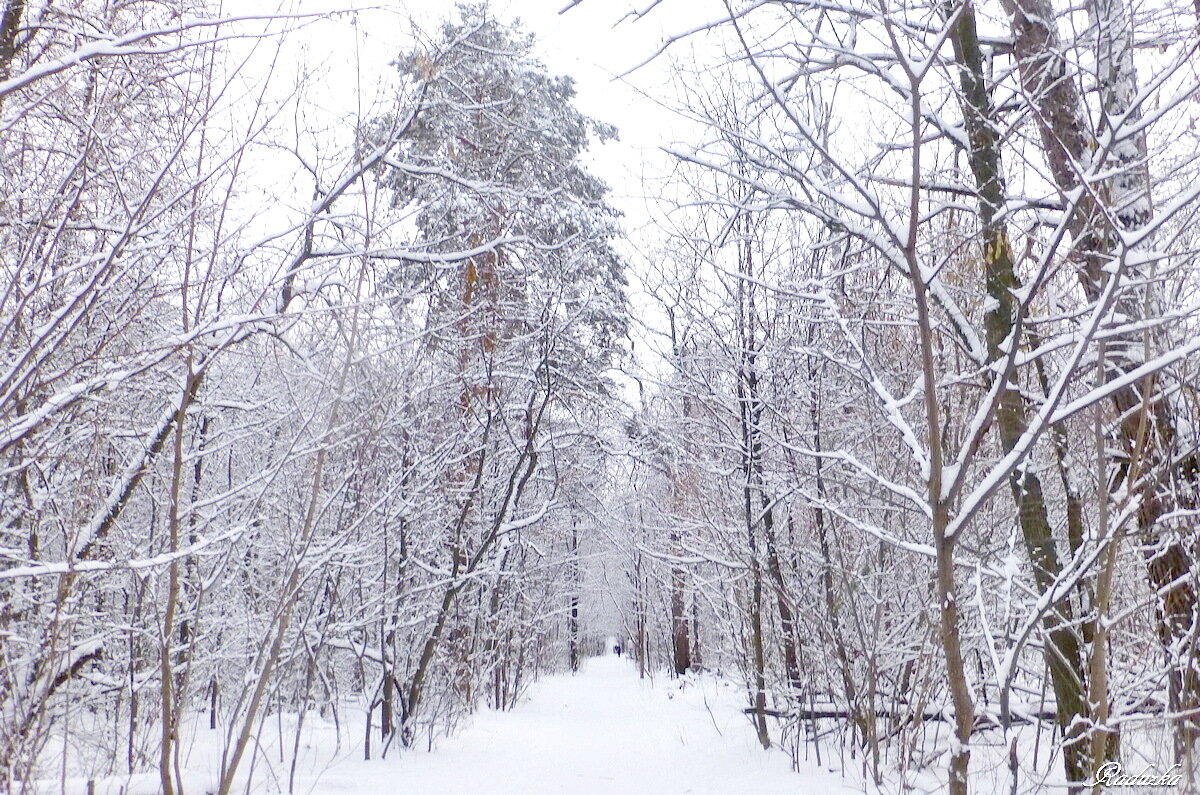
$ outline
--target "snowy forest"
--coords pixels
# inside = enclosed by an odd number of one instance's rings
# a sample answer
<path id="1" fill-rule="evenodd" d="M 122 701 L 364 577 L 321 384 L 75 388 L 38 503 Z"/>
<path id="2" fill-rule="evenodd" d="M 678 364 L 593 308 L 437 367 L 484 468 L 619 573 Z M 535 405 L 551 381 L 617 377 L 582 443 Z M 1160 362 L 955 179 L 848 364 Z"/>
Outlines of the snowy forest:
<path id="1" fill-rule="evenodd" d="M 530 0 L 323 5 L 312 0 L 3 0 L 0 18 L 0 793 L 613 792 L 979 793 L 1200 792 L 1200 0 Z M 582 86 L 542 58 L 556 46 L 546 19 L 603 32 L 610 78 Z M 624 100 L 593 99 L 620 86 L 675 121 L 644 149 L 619 149 Z M 606 779 L 506 780 L 544 753 Z M 484 789 L 449 782 L 489 742 L 510 756 L 512 771 L 480 755 Z M 544 717 L 561 703 L 608 720 L 573 728 Z M 676 712 L 690 723 L 657 746 L 640 733 Z"/>

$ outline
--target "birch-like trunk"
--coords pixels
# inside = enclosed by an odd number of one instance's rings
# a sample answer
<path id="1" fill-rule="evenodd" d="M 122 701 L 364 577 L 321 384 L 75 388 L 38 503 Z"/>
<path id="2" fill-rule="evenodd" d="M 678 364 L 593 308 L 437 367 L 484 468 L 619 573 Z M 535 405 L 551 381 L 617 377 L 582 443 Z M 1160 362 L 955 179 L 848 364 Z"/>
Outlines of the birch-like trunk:
<path id="1" fill-rule="evenodd" d="M 1118 300 L 1117 310 L 1131 323 L 1157 315 L 1151 275 L 1130 262 L 1104 209 L 1126 230 L 1140 228 L 1151 215 L 1145 137 L 1136 127 L 1138 120 L 1130 9 L 1118 0 L 1101 0 L 1093 13 L 1103 115 L 1102 142 L 1091 137 L 1083 114 L 1085 106 L 1067 66 L 1051 0 L 1005 0 L 1014 35 L 1014 50 L 1023 88 L 1032 105 L 1052 178 L 1061 193 L 1081 196 L 1069 221 L 1084 294 L 1093 302 L 1112 278 L 1131 283 Z M 1158 383 L 1172 378 L 1169 372 L 1117 390 L 1112 399 L 1119 419 L 1115 433 L 1129 458 L 1117 467 L 1116 488 L 1140 497 L 1137 519 L 1150 582 L 1158 595 L 1158 634 L 1171 666 L 1171 707 L 1174 714 L 1183 716 L 1176 726 L 1177 753 L 1191 749 L 1200 733 L 1195 715 L 1200 714 L 1200 639 L 1197 632 L 1197 595 L 1194 583 L 1195 555 L 1188 538 L 1192 530 L 1170 516 L 1186 515 L 1197 508 L 1195 495 L 1200 481 L 1200 458 L 1184 444 L 1171 403 L 1159 390 Z M 1105 377 L 1115 381 L 1139 365 L 1151 346 L 1146 334 L 1108 340 Z M 1086 169 L 1116 165 L 1116 175 L 1098 192 L 1081 189 L 1078 168 Z M 1097 151 L 1114 162 L 1096 164 Z M 1098 150 L 1098 143 L 1111 143 L 1107 150 Z"/>

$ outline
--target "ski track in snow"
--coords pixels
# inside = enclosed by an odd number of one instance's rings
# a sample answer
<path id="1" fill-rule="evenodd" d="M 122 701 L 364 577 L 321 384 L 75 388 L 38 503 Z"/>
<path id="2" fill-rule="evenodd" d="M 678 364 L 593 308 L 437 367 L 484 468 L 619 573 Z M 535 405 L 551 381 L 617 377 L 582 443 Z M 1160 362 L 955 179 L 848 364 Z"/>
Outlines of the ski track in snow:
<path id="1" fill-rule="evenodd" d="M 745 694 L 735 686 L 726 687 L 710 679 L 688 680 L 681 691 L 678 681 L 640 679 L 631 661 L 608 656 L 589 659 L 579 674 L 548 676 L 532 687 L 529 698 L 510 712 L 482 711 L 456 735 L 437 744 L 433 752 L 411 751 L 382 761 L 337 763 L 312 782 L 312 793 L 386 792 L 458 795 L 520 795 L 606 793 L 610 795 L 640 795 L 771 793 L 834 795 L 860 791 L 849 788 L 840 775 L 812 766 L 797 774 L 782 751 L 763 752 L 742 709 Z"/>

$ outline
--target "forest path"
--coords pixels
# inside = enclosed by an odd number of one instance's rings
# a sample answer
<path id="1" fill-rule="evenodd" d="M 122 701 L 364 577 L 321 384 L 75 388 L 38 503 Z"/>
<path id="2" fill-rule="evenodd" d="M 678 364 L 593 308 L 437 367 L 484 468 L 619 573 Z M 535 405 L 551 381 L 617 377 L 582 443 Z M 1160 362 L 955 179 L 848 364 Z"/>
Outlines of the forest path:
<path id="1" fill-rule="evenodd" d="M 546 677 L 532 688 L 528 699 L 509 712 L 482 711 L 454 737 L 440 741 L 433 752 L 416 751 L 373 762 L 342 761 L 324 772 L 311 791 L 319 793 L 420 793 L 424 795 L 551 795 L 595 793 L 610 795 L 642 795 L 770 793 L 835 795 L 852 791 L 839 775 L 812 766 L 799 773 L 792 771 L 787 757 L 780 751 L 763 752 L 742 709 L 743 692 L 708 679 L 684 684 L 661 677 L 654 681 L 639 679 L 634 663 L 610 655 L 587 660 L 579 674 Z"/>

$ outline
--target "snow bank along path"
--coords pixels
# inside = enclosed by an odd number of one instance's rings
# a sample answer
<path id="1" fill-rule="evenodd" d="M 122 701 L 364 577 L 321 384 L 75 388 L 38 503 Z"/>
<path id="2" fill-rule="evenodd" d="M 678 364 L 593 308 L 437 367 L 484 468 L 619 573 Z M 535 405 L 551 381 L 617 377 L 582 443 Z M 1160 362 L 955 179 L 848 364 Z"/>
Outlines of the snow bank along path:
<path id="1" fill-rule="evenodd" d="M 336 763 L 311 783 L 315 793 L 420 793 L 424 795 L 548 795 L 604 793 L 608 795 L 674 795 L 686 793 L 720 795 L 788 793 L 830 795 L 851 791 L 837 774 L 815 768 L 796 773 L 782 751 L 763 752 L 742 709 L 745 698 L 741 690 L 708 680 L 690 681 L 681 688 L 679 682 L 641 680 L 629 660 L 608 656 L 589 659 L 579 674 L 547 677 L 533 687 L 529 699 L 510 712 L 481 711 L 452 738 L 442 740 L 432 753 L 412 751 L 380 761 Z"/>

